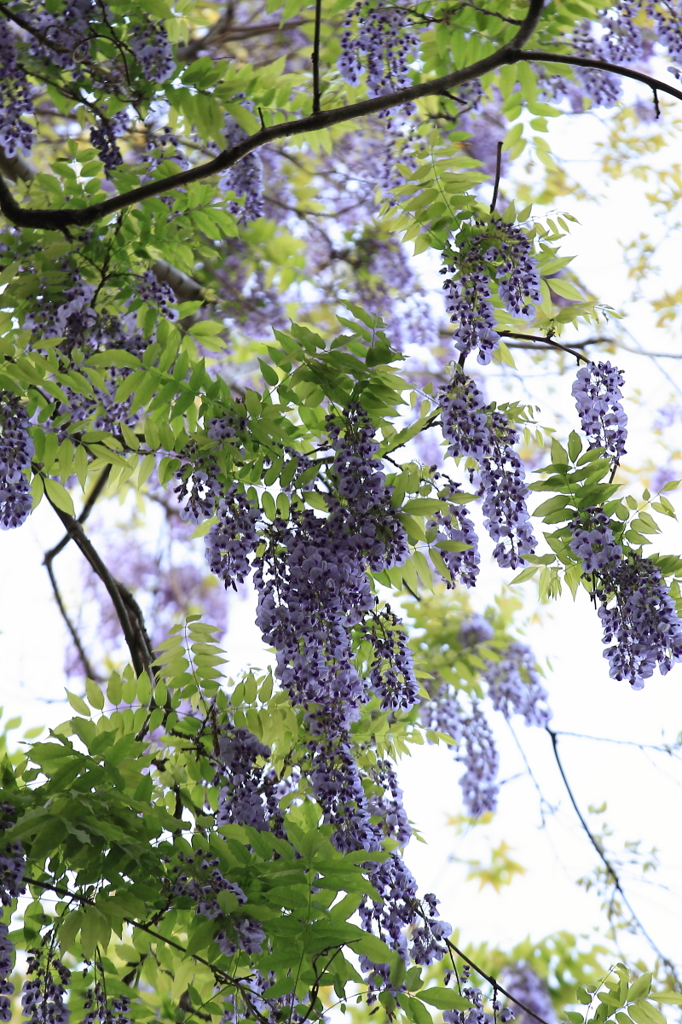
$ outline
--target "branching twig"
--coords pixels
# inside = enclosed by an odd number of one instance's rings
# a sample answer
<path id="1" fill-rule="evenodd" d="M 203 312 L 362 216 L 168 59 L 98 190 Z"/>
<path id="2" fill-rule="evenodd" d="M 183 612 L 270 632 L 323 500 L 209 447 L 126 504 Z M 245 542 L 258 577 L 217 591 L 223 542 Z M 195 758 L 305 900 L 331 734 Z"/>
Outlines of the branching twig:
<path id="1" fill-rule="evenodd" d="M 453 951 L 479 974 L 484 979 L 493 986 L 494 991 L 502 993 L 508 999 L 520 1008 L 540 1024 L 547 1024 L 547 1021 L 501 986 L 499 982 L 492 976 L 488 974 L 477 964 L 458 948 L 456 945 L 446 938 L 445 942 L 449 949 Z"/>
<path id="2" fill-rule="evenodd" d="M 670 972 L 679 986 L 680 983 L 674 964 L 662 952 L 642 923 L 629 901 L 625 893 L 618 873 L 589 827 L 578 805 L 564 769 L 558 750 L 558 734 L 546 725 L 546 730 L 551 739 L 553 752 L 561 778 L 574 810 L 582 828 L 603 864 L 614 886 L 631 915 L 634 923 L 651 948 Z"/>
<path id="3" fill-rule="evenodd" d="M 575 357 L 578 361 L 582 361 L 586 363 L 590 361 L 587 357 L 575 349 L 555 341 L 550 336 L 537 336 L 503 330 L 498 332 L 501 337 L 507 337 L 540 343 L 544 346 L 563 351 Z"/>

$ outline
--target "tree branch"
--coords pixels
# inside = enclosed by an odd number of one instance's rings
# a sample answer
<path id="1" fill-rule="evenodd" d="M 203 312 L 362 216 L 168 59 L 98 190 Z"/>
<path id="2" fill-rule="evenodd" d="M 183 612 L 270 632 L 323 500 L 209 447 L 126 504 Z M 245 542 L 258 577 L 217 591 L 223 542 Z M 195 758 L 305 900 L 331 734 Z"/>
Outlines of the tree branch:
<path id="1" fill-rule="evenodd" d="M 319 113 L 321 108 L 320 103 L 320 46 L 321 24 L 321 12 L 322 0 L 315 0 L 315 12 L 313 48 L 311 62 L 312 62 L 313 82 L 313 114 Z"/>
<path id="2" fill-rule="evenodd" d="M 487 974 L 484 970 L 457 947 L 456 945 L 446 938 L 445 942 L 449 949 L 453 951 L 483 978 L 492 985 L 494 990 L 501 993 L 507 998 L 540 1024 L 547 1024 L 547 1021 L 525 1004 L 512 995 L 492 976 Z"/>
<path id="3" fill-rule="evenodd" d="M 670 971 L 679 986 L 680 981 L 677 975 L 675 966 L 662 952 L 644 926 L 629 901 L 625 893 L 618 873 L 600 845 L 588 825 L 579 807 L 565 772 L 558 750 L 558 734 L 546 725 L 546 731 L 550 737 L 556 763 L 565 788 L 582 828 L 603 864 L 610 878 L 615 889 L 619 894 L 641 934 L 661 961 Z"/>
<path id="4" fill-rule="evenodd" d="M 153 682 L 154 676 L 152 665 L 153 655 L 141 611 L 127 590 L 112 575 L 87 536 L 78 520 L 58 508 L 48 497 L 50 503 L 71 537 L 94 571 L 102 581 L 112 601 L 128 647 L 133 665 L 138 676 L 146 671 L 149 677 Z"/>

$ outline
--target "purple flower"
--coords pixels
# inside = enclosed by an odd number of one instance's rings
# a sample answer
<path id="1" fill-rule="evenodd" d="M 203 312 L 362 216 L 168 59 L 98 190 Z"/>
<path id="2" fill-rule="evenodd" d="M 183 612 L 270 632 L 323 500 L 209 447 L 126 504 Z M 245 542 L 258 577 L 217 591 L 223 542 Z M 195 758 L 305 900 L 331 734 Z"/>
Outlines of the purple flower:
<path id="1" fill-rule="evenodd" d="M 22 118 L 33 113 L 32 90 L 22 66 L 18 62 L 14 42 L 14 36 L 6 20 L 0 37 L 0 146 L 7 157 L 14 157 L 18 151 L 23 151 L 27 156 L 30 152 L 34 139 L 33 128 Z"/>
<path id="2" fill-rule="evenodd" d="M 622 372 L 608 362 L 590 362 L 578 370 L 572 389 L 583 430 L 589 441 L 589 448 L 604 447 L 605 454 L 617 464 L 622 456 L 626 452 L 625 443 L 627 436 L 627 417 L 621 405 L 622 394 L 620 389 L 625 381 Z"/>
<path id="3" fill-rule="evenodd" d="M 409 20 L 409 12 L 398 6 L 382 6 L 380 0 L 361 0 L 348 12 L 340 40 L 341 50 L 338 62 L 339 71 L 346 82 L 357 87 L 363 70 L 367 72 L 367 87 L 370 96 L 384 95 L 406 87 L 410 84 L 409 65 L 415 56 L 418 39 Z"/>
<path id="4" fill-rule="evenodd" d="M 23 524 L 30 514 L 32 506 L 31 489 L 27 472 L 31 470 L 31 463 L 34 453 L 34 444 L 29 432 L 29 420 L 18 397 L 9 392 L 0 392 L 0 530 L 13 529 Z"/>
<path id="5" fill-rule="evenodd" d="M 231 190 L 239 197 L 244 199 L 243 205 L 233 200 L 227 204 L 227 209 L 241 223 L 247 223 L 263 216 L 264 209 L 262 163 L 260 155 L 256 152 L 250 152 L 243 157 L 220 178 L 219 187 L 223 192 Z M 229 113 L 225 118 L 224 134 L 226 139 L 226 149 L 230 149 L 248 137 L 246 132 Z"/>
<path id="6" fill-rule="evenodd" d="M 172 48 L 162 21 L 154 21 L 149 17 L 145 23 L 135 25 L 132 29 L 129 38 L 130 48 L 142 67 L 145 78 L 152 82 L 161 83 L 167 80 L 172 74 L 175 69 L 175 62 L 172 55 Z"/>
<path id="7" fill-rule="evenodd" d="M 130 119 L 125 109 L 109 117 L 102 117 L 98 119 L 98 124 L 90 129 L 90 140 L 92 144 L 98 151 L 105 170 L 105 174 L 109 178 L 109 172 L 122 163 L 123 159 L 117 145 L 116 139 L 124 135 L 130 126 Z"/>
<path id="8" fill-rule="evenodd" d="M 499 758 L 491 729 L 478 702 L 474 701 L 471 716 L 463 722 L 463 737 L 465 752 L 456 758 L 465 765 L 466 770 L 460 781 L 465 806 L 470 817 L 478 817 L 487 812 L 492 812 L 496 810 L 499 791 L 497 780 Z"/>
<path id="9" fill-rule="evenodd" d="M 484 673 L 488 686 L 488 694 L 495 709 L 501 711 L 508 720 L 515 713 L 523 716 L 527 725 L 533 725 L 543 728 L 548 724 L 552 716 L 546 704 L 548 694 L 541 683 L 533 653 L 527 645 L 514 640 L 501 655 L 498 660 L 486 659 Z"/>
<path id="10" fill-rule="evenodd" d="M 569 543 L 570 550 L 581 559 L 584 574 L 602 573 L 612 568 L 622 559 L 623 553 L 622 547 L 615 541 L 608 517 L 596 507 L 585 511 L 582 516 L 571 521 L 569 525 L 572 534 Z"/>

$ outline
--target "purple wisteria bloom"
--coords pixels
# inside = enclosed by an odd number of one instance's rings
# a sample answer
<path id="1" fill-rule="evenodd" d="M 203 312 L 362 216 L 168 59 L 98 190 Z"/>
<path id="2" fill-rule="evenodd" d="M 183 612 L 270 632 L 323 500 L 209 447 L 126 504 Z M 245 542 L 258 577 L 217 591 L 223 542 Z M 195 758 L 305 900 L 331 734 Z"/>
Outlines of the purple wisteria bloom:
<path id="1" fill-rule="evenodd" d="M 545 727 L 550 721 L 552 714 L 546 703 L 548 695 L 541 682 L 532 650 L 525 644 L 515 640 L 506 648 L 497 661 L 487 658 L 484 673 L 488 686 L 488 694 L 495 709 L 501 711 L 508 720 L 514 714 L 522 715 L 527 725 Z"/>
<path id="2" fill-rule="evenodd" d="M 9 979 L 13 971 L 14 947 L 9 938 L 9 925 L 4 923 L 0 922 L 0 1022 L 9 1022 L 12 1017 L 12 1011 L 10 997 L 14 991 L 14 986 Z"/>
<path id="3" fill-rule="evenodd" d="M 123 160 L 116 140 L 127 132 L 131 123 L 126 110 L 122 110 L 110 117 L 100 117 L 97 124 L 90 129 L 90 141 L 97 150 L 105 169 L 105 173 L 108 178 L 110 171 L 121 164 Z"/>
<path id="4" fill-rule="evenodd" d="M 17 58 L 14 41 L 14 36 L 6 21 L 0 36 L 0 146 L 7 157 L 14 157 L 19 150 L 29 155 L 34 139 L 33 128 L 24 120 L 24 116 L 33 114 L 32 90 L 25 73 Z"/>
<path id="5" fill-rule="evenodd" d="M 466 770 L 460 781 L 465 807 L 470 817 L 478 817 L 487 812 L 496 811 L 499 788 L 497 778 L 499 767 L 499 758 L 492 731 L 479 703 L 474 700 L 471 716 L 463 722 L 463 734 L 464 752 L 456 758 L 465 765 Z"/>
<path id="6" fill-rule="evenodd" d="M 340 40 L 341 50 L 338 62 L 339 71 L 346 82 L 353 86 L 358 85 L 361 73 L 366 70 L 368 92 L 370 96 L 384 95 L 409 86 L 409 65 L 415 56 L 418 39 L 410 21 L 408 11 L 399 6 L 382 4 L 380 0 L 361 0 L 348 12 Z"/>
<path id="7" fill-rule="evenodd" d="M 70 980 L 71 972 L 61 961 L 50 946 L 45 946 L 41 949 L 33 948 L 28 950 L 28 957 L 26 975 L 22 990 L 21 1001 L 23 1013 L 28 1020 L 27 1024 L 68 1024 L 70 1013 L 65 997 Z"/>
<path id="8" fill-rule="evenodd" d="M 622 547 L 615 541 L 608 517 L 599 508 L 586 509 L 583 515 L 571 521 L 569 528 L 571 532 L 569 547 L 581 560 L 584 574 L 605 572 L 612 568 L 622 559 L 623 553 Z"/>
<path id="9" fill-rule="evenodd" d="M 29 432 L 30 421 L 18 397 L 10 392 L 0 392 L 0 529 L 5 530 L 15 528 L 23 524 L 30 514 L 32 506 L 31 489 L 27 472 L 31 470 L 31 463 L 34 453 L 34 444 Z"/>
<path id="10" fill-rule="evenodd" d="M 527 963 L 520 961 L 505 968 L 502 979 L 508 992 L 531 1010 L 548 1024 L 556 1024 L 557 1018 L 546 983 L 541 979 L 533 968 Z M 515 1016 L 516 1024 L 535 1024 L 535 1019 L 517 1006 Z"/>
<path id="11" fill-rule="evenodd" d="M 227 209 L 241 223 L 247 223 L 263 216 L 264 208 L 262 160 L 258 152 L 251 152 L 244 156 L 219 179 L 219 186 L 222 191 L 233 191 L 237 197 L 244 199 L 243 204 L 233 201 L 228 202 Z M 225 115 L 225 126 L 223 133 L 226 139 L 226 149 L 230 149 L 247 138 L 247 133 L 230 114 Z"/>
<path id="12" fill-rule="evenodd" d="M 146 22 L 133 26 L 129 39 L 130 48 L 141 66 L 146 79 L 151 82 L 162 83 L 170 77 L 175 69 L 175 63 L 172 53 L 172 48 L 162 21 L 158 21 L 148 18 Z"/>
<path id="13" fill-rule="evenodd" d="M 465 456 L 475 459 L 479 464 L 479 494 L 483 500 L 484 525 L 495 542 L 494 556 L 500 566 L 515 568 L 523 564 L 524 555 L 532 553 L 536 546 L 526 502 L 528 492 L 522 463 L 513 446 L 518 442 L 518 433 L 503 412 L 489 409 L 472 379 L 458 369 L 450 387 L 442 390 L 439 396 L 443 435 L 449 443 L 448 453 L 455 458 Z"/>
<path id="14" fill-rule="evenodd" d="M 625 381 L 622 372 L 608 362 L 590 362 L 579 369 L 571 391 L 580 417 L 582 429 L 589 441 L 589 448 L 602 447 L 616 465 L 626 451 L 625 444 L 627 437 L 627 417 L 621 405 L 622 394 L 620 389 Z"/>

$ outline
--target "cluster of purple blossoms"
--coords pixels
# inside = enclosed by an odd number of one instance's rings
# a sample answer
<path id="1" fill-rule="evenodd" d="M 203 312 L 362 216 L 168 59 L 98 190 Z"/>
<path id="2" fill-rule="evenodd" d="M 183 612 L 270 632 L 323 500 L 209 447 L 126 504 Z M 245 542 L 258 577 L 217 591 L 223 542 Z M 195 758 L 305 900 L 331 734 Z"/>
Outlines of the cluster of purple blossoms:
<path id="1" fill-rule="evenodd" d="M 633 63 L 641 59 L 644 55 L 644 43 L 639 29 L 635 23 L 635 18 L 639 13 L 641 6 L 640 0 L 620 0 L 615 5 L 601 12 L 601 22 L 605 32 L 599 42 L 604 59 L 621 64 Z"/>
<path id="2" fill-rule="evenodd" d="M 411 25 L 407 11 L 397 6 L 382 6 L 381 0 L 361 0 L 348 12 L 340 40 L 341 50 L 338 62 L 338 69 L 344 80 L 351 86 L 358 86 L 361 73 L 366 69 L 369 96 L 385 95 L 410 85 L 409 66 L 416 54 L 418 38 Z"/>
<path id="3" fill-rule="evenodd" d="M 220 787 L 216 821 L 218 826 L 229 824 L 249 825 L 261 831 L 281 824 L 277 796 L 277 782 L 271 769 L 258 764 L 259 759 L 268 759 L 271 749 L 264 745 L 246 728 L 227 728 L 222 730 L 219 740 L 218 759 L 220 765 L 214 783 Z"/>
<path id="4" fill-rule="evenodd" d="M 603 628 L 603 642 L 611 645 L 603 652 L 610 664 L 610 676 L 618 680 L 627 679 L 634 689 L 642 689 L 645 679 L 650 677 L 657 665 L 662 675 L 666 674 L 674 663 L 682 660 L 682 623 L 675 604 L 657 566 L 650 560 L 633 554 L 629 559 L 624 558 L 602 576 L 602 586 L 597 592 L 601 604 L 598 612 Z M 611 596 L 615 603 L 609 603 Z"/>
<path id="5" fill-rule="evenodd" d="M 531 967 L 528 963 L 521 961 L 505 968 L 502 979 L 506 990 L 548 1024 L 556 1024 L 557 1017 L 546 984 Z M 534 1018 L 518 1007 L 515 1017 L 517 1024 L 534 1024 Z"/>
<path id="6" fill-rule="evenodd" d="M 310 758 L 309 776 L 315 797 L 323 811 L 325 823 L 334 826 L 334 843 L 339 850 L 346 852 L 359 850 L 376 851 L 381 849 L 384 832 L 382 824 L 372 822 L 372 809 L 375 801 L 368 800 L 363 784 L 362 775 L 353 754 L 348 732 L 341 732 L 328 717 L 321 730 L 322 735 L 309 744 Z M 337 733 L 331 740 L 324 737 L 324 727 Z"/>
<path id="7" fill-rule="evenodd" d="M 454 1009 L 444 1011 L 443 1016 L 444 1024 L 499 1024 L 507 1024 L 514 1019 L 514 1012 L 508 1007 L 504 1007 L 494 998 L 492 1005 L 493 1015 L 486 1013 L 484 1007 L 484 1000 L 480 989 L 470 984 L 471 967 L 466 963 L 461 969 L 459 979 L 461 995 L 471 1003 L 471 1009 L 465 1010 Z M 452 971 L 447 971 L 445 975 L 445 984 L 451 980 Z"/>
<path id="8" fill-rule="evenodd" d="M 465 356 L 478 348 L 478 361 L 484 364 L 489 363 L 499 342 L 490 286 L 489 277 L 480 268 L 462 271 L 457 278 L 453 277 L 446 278 L 443 284 L 443 288 L 446 294 L 445 306 L 451 322 L 458 325 L 454 333 L 456 347 Z M 454 274 L 458 268 L 453 264 L 442 268 L 441 273 Z"/>
<path id="9" fill-rule="evenodd" d="M 523 716 L 527 725 L 532 725 L 545 728 L 553 715 L 546 704 L 548 694 L 541 683 L 533 653 L 527 645 L 514 640 L 496 661 L 486 658 L 485 676 L 488 686 L 488 694 L 495 709 L 501 711 L 507 720 L 515 713 Z"/>
<path id="10" fill-rule="evenodd" d="M 25 1024 L 68 1024 L 70 1013 L 65 997 L 71 973 L 55 954 L 52 946 L 46 943 L 41 950 L 34 948 L 28 950 L 28 958 L 25 981 L 22 990 L 21 1001 L 23 1013 L 28 1020 Z"/>
<path id="11" fill-rule="evenodd" d="M 129 38 L 129 45 L 135 57 L 140 64 L 147 80 L 157 83 L 163 83 L 170 77 L 175 69 L 175 63 L 172 53 L 172 48 L 162 21 L 158 21 L 148 18 L 146 22 L 133 26 Z"/>
<path id="12" fill-rule="evenodd" d="M 107 178 L 112 170 L 123 162 L 116 140 L 125 134 L 130 126 L 130 120 L 126 110 L 122 110 L 110 117 L 101 116 L 97 124 L 90 129 L 90 141 L 98 152 L 105 169 Z"/>
<path id="13" fill-rule="evenodd" d="M 83 1024 L 131 1024 L 130 1009 L 130 1000 L 125 997 L 108 998 L 103 983 L 98 981 L 88 990 L 84 1003 L 84 1009 L 86 1013 L 83 1019 Z"/>
<path id="14" fill-rule="evenodd" d="M 24 874 L 26 866 L 22 843 L 18 841 L 10 844 L 2 841 L 2 833 L 6 831 L 11 827 L 14 814 L 14 806 L 3 802 L 0 806 L 0 905 L 7 907 L 25 891 Z"/>
<path id="15" fill-rule="evenodd" d="M 472 714 L 463 723 L 464 752 L 455 758 L 464 764 L 466 770 L 460 780 L 464 803 L 469 815 L 474 818 L 496 810 L 499 791 L 497 779 L 499 767 L 499 758 L 491 728 L 478 702 L 472 701 Z"/>
<path id="16" fill-rule="evenodd" d="M 177 302 L 177 298 L 172 288 L 167 282 L 160 280 L 152 270 L 147 270 L 135 284 L 136 294 L 141 300 L 151 306 L 156 307 L 162 316 L 171 321 L 177 320 L 179 315 L 177 310 L 171 307 Z"/>
<path id="17" fill-rule="evenodd" d="M 389 761 L 379 759 L 372 775 L 373 781 L 379 786 L 380 792 L 369 800 L 370 814 L 374 817 L 380 817 L 385 837 L 396 840 L 401 846 L 406 846 L 412 834 L 412 829 L 403 805 L 402 793 L 395 770 Z"/>
<path id="18" fill-rule="evenodd" d="M 449 443 L 448 453 L 454 458 L 467 457 L 477 460 L 480 467 L 478 491 L 483 500 L 484 525 L 495 542 L 494 556 L 500 566 L 516 568 L 523 563 L 524 556 L 533 552 L 536 546 L 526 505 L 527 488 L 523 466 L 513 446 L 518 442 L 518 433 L 511 425 L 505 414 L 499 411 L 490 411 L 472 379 L 458 369 L 451 387 L 442 390 L 440 396 L 441 419 L 444 439 Z"/>
<path id="19" fill-rule="evenodd" d="M 198 850 L 194 855 L 177 854 L 179 863 L 170 868 L 170 877 L 165 881 L 172 896 L 188 898 L 194 903 L 196 913 L 214 921 L 223 914 L 218 902 L 218 895 L 223 892 L 233 895 L 235 909 L 247 902 L 247 898 L 242 889 L 235 883 L 229 881 L 221 872 L 218 859 Z"/>
<path id="20" fill-rule="evenodd" d="M 214 514 L 217 503 L 220 499 L 222 491 L 218 477 L 219 469 L 215 458 L 210 452 L 200 451 L 195 442 L 190 442 L 182 451 L 183 467 L 176 473 L 177 485 L 174 490 L 179 504 L 186 502 L 179 512 L 181 519 L 196 526 Z"/>
<path id="21" fill-rule="evenodd" d="M 578 370 L 572 389 L 583 430 L 589 441 L 589 448 L 601 447 L 610 458 L 617 464 L 626 451 L 625 444 L 627 437 L 627 417 L 621 405 L 622 394 L 621 389 L 624 383 L 623 373 L 609 362 L 589 363 Z"/>
<path id="22" fill-rule="evenodd" d="M 237 484 L 233 482 L 225 493 L 218 498 L 214 511 L 218 520 L 211 528 L 205 539 L 205 554 L 209 568 L 224 584 L 226 588 L 231 587 L 236 590 L 238 583 L 243 583 L 251 570 L 250 558 L 258 546 L 259 538 L 256 527 L 261 517 L 260 510 L 252 505 L 246 495 L 238 490 Z"/>
<path id="23" fill-rule="evenodd" d="M 22 525 L 29 516 L 32 506 L 31 486 L 26 471 L 31 469 L 31 461 L 34 454 L 34 444 L 29 432 L 30 421 L 18 397 L 10 392 L 0 392 L 0 529 L 11 529 Z"/>
<path id="24" fill-rule="evenodd" d="M 61 337 L 65 339 L 60 348 L 69 356 L 75 347 L 87 352 L 92 346 L 92 339 L 97 316 L 91 304 L 96 289 L 84 280 L 77 269 L 64 262 L 60 268 L 68 277 L 69 283 L 59 294 L 59 301 L 54 296 L 42 294 L 36 297 L 35 311 L 27 314 L 24 320 L 24 327 L 33 332 L 36 338 L 50 338 Z"/>
<path id="25" fill-rule="evenodd" d="M 623 557 L 622 547 L 616 542 L 611 528 L 609 519 L 599 508 L 590 508 L 569 523 L 571 534 L 569 545 L 571 551 L 581 559 L 584 573 L 589 574 L 595 573 L 600 574 L 610 571 Z"/>
<path id="26" fill-rule="evenodd" d="M 14 991 L 14 985 L 9 981 L 13 968 L 14 947 L 8 936 L 10 928 L 7 924 L 0 922 L 0 1021 L 4 1024 L 12 1019 L 12 1011 L 10 997 Z"/>
<path id="27" fill-rule="evenodd" d="M 446 310 L 452 322 L 458 325 L 454 333 L 456 347 L 464 357 L 478 348 L 478 362 L 488 364 L 499 342 L 490 286 L 490 279 L 496 280 L 499 296 L 509 313 L 516 317 L 532 319 L 534 310 L 527 300 L 541 302 L 539 270 L 532 249 L 532 244 L 521 228 L 498 218 L 489 224 L 477 224 L 477 233 L 463 232 L 457 239 L 459 248 L 456 259 L 450 252 L 450 260 L 441 270 L 441 274 L 450 274 L 442 284 L 446 294 Z"/>
<path id="28" fill-rule="evenodd" d="M 19 149 L 27 155 L 30 153 L 34 138 L 33 128 L 22 118 L 33 113 L 32 90 L 22 66 L 18 62 L 14 42 L 14 36 L 6 23 L 0 38 L 0 148 L 7 157 L 14 157 Z"/>
<path id="29" fill-rule="evenodd" d="M 437 548 L 450 575 L 442 577 L 448 589 L 455 587 L 458 581 L 470 588 L 475 586 L 479 570 L 480 556 L 478 550 L 478 537 L 465 505 L 452 502 L 449 506 L 449 513 L 436 512 L 427 524 L 427 530 L 436 529 L 436 536 L 430 543 Z M 455 551 L 447 550 L 445 545 L 449 543 L 467 545 L 466 549 Z M 446 500 L 452 499 L 458 492 L 458 488 L 453 484 L 444 496 Z"/>
<path id="30" fill-rule="evenodd" d="M 78 62 L 89 54 L 89 44 L 92 37 L 91 20 L 101 21 L 102 15 L 94 0 L 65 0 L 62 9 L 47 11 L 44 5 L 39 5 L 32 22 L 35 31 L 31 36 L 30 51 L 32 55 L 64 70 L 75 70 L 78 78 Z"/>
<path id="31" fill-rule="evenodd" d="M 381 700 L 382 710 L 408 710 L 417 703 L 419 688 L 415 677 L 412 657 L 406 634 L 398 617 L 387 607 L 374 614 L 369 624 L 364 627 L 363 632 L 372 645 L 373 655 L 369 673 L 369 679 L 372 690 Z"/>
<path id="32" fill-rule="evenodd" d="M 633 553 L 625 554 L 622 547 L 616 542 L 607 516 L 598 509 L 589 509 L 568 524 L 572 535 L 568 546 L 581 560 L 584 572 L 595 579 L 594 596 L 601 603 L 598 612 L 603 628 L 603 642 L 611 645 L 603 652 L 610 664 L 610 676 L 618 680 L 627 679 L 634 689 L 641 689 L 658 664 L 661 674 L 666 674 L 675 662 L 682 660 L 682 621 L 660 571 L 652 561 Z"/>
<path id="33" fill-rule="evenodd" d="M 611 107 L 617 102 L 622 93 L 620 79 L 613 73 L 597 69 L 577 66 L 573 69 L 585 93 L 592 101 L 595 106 Z M 610 60 L 611 33 L 604 44 L 594 37 L 590 21 L 584 21 L 574 28 L 571 41 L 576 56 Z"/>
<path id="34" fill-rule="evenodd" d="M 243 157 L 220 178 L 219 187 L 224 192 L 232 190 L 237 197 L 244 199 L 242 204 L 232 201 L 227 204 L 227 209 L 241 223 L 247 223 L 263 216 L 264 210 L 262 161 L 258 152 L 250 152 Z M 230 149 L 248 137 L 246 132 L 229 113 L 225 118 L 225 126 L 223 133 L 226 139 L 226 149 Z"/>
<path id="35" fill-rule="evenodd" d="M 488 642 L 494 635 L 494 629 L 490 622 L 483 616 L 479 613 L 475 613 L 461 621 L 458 637 L 460 644 L 465 648 Z"/>
<path id="36" fill-rule="evenodd" d="M 420 714 L 423 726 L 442 733 L 451 738 L 453 742 L 447 745 L 452 748 L 457 747 L 463 738 L 463 725 L 465 718 L 465 713 L 458 700 L 457 692 L 445 684 L 442 685 L 431 693 L 428 700 L 423 700 L 420 709 Z"/>

